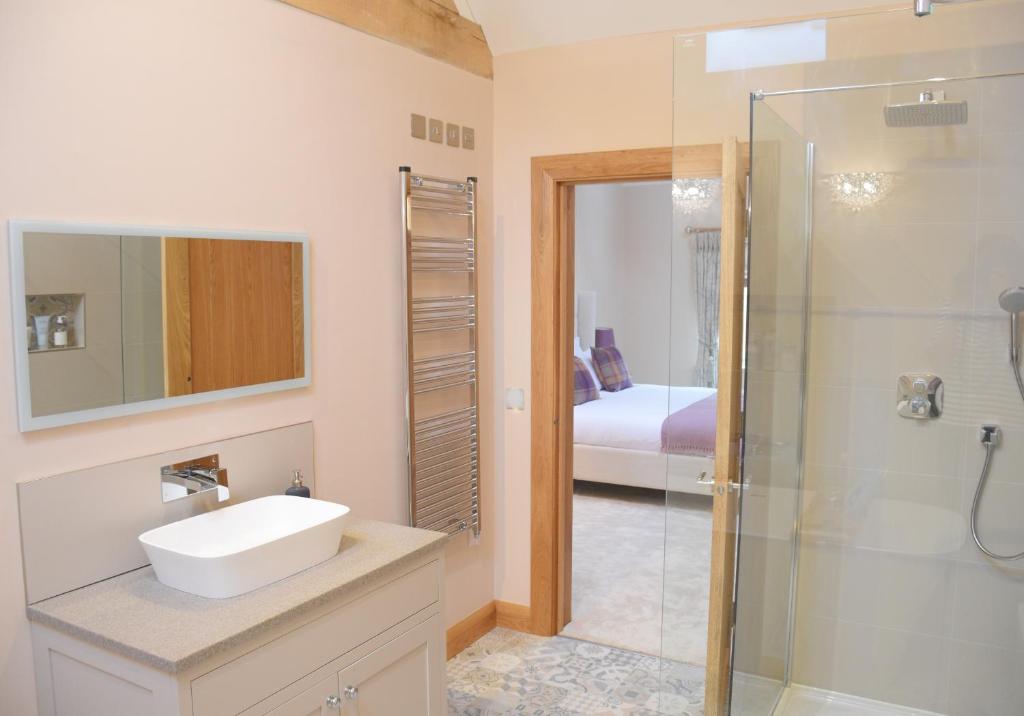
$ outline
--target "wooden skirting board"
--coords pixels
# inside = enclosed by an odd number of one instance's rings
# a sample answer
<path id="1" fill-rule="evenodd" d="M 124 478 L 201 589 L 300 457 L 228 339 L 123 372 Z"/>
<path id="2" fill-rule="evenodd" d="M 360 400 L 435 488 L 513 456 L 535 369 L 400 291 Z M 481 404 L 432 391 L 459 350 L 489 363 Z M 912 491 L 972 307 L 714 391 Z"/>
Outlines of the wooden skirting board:
<path id="1" fill-rule="evenodd" d="M 497 621 L 498 626 L 516 631 L 532 633 L 532 619 L 530 607 L 513 603 L 500 601 L 496 601 Z"/>
<path id="2" fill-rule="evenodd" d="M 280 0 L 288 4 L 374 36 L 403 46 L 485 78 L 493 78 L 493 58 L 481 27 L 460 15 L 449 0 L 375 0 L 369 3 L 364 0 Z"/>
<path id="3" fill-rule="evenodd" d="M 529 607 L 512 603 L 495 600 L 477 610 L 447 630 L 447 658 L 451 659 L 477 640 L 498 626 L 518 631 L 528 632 L 531 624 Z"/>

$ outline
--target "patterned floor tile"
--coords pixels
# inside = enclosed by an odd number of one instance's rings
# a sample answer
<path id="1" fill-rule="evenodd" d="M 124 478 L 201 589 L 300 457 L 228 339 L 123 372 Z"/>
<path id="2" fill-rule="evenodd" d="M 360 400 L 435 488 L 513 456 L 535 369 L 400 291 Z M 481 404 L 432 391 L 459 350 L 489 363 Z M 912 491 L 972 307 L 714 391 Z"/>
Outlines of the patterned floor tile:
<path id="1" fill-rule="evenodd" d="M 502 714 L 523 716 L 703 716 L 703 670 L 690 665 L 664 661 L 648 655 L 564 637 L 546 638 L 495 629 L 448 662 L 449 716 L 488 716 Z"/>

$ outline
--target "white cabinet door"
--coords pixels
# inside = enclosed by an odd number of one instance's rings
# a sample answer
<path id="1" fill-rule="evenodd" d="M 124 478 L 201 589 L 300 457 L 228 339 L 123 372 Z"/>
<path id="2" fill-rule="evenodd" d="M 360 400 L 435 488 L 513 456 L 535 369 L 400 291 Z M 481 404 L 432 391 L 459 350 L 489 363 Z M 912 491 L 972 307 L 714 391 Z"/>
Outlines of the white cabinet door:
<path id="1" fill-rule="evenodd" d="M 269 712 L 268 716 L 337 716 L 340 705 L 337 674 L 335 674 L 301 693 L 275 709 Z"/>
<path id="2" fill-rule="evenodd" d="M 443 716 L 446 712 L 445 699 L 444 647 L 439 615 L 434 616 L 338 673 L 341 701 L 341 716 Z"/>

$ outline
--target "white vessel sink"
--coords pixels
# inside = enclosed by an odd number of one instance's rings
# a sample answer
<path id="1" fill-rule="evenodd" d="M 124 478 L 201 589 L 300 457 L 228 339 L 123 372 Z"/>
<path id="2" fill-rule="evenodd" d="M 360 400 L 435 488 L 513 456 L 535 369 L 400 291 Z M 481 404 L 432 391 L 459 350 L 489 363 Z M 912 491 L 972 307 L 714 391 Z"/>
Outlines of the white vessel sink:
<path id="1" fill-rule="evenodd" d="M 227 598 L 248 592 L 289 576 L 328 559 L 338 552 L 344 524 L 349 508 L 340 504 L 308 498 L 279 495 L 259 498 L 172 523 L 143 533 L 139 537 L 160 582 L 176 589 L 208 598 Z"/>

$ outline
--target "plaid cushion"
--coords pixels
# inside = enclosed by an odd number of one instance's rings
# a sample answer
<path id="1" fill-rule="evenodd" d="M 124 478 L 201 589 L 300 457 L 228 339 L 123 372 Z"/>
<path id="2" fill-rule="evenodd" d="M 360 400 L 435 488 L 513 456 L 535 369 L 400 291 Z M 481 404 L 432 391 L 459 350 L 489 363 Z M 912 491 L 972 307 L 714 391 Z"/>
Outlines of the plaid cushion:
<path id="1" fill-rule="evenodd" d="M 574 357 L 574 405 L 582 404 L 600 398 L 600 392 L 589 370 L 583 361 L 579 357 Z"/>
<path id="2" fill-rule="evenodd" d="M 616 392 L 633 386 L 627 366 L 619 350 L 613 346 L 603 348 L 593 347 L 591 353 L 595 370 L 602 384 L 603 389 L 612 392 Z"/>

